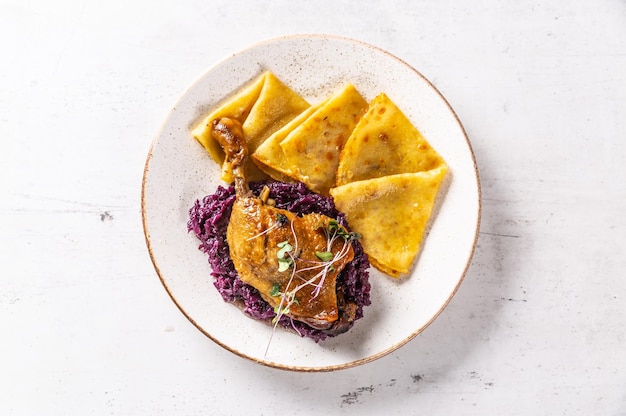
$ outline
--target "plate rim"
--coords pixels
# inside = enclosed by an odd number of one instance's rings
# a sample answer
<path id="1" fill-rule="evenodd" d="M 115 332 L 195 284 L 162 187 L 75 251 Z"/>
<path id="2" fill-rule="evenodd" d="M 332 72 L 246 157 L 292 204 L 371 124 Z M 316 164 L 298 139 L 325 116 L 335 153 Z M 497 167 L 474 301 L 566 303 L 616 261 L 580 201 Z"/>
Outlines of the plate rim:
<path id="1" fill-rule="evenodd" d="M 327 372 L 351 368 L 375 361 L 397 350 L 407 344 L 421 333 L 435 321 L 449 304 L 458 291 L 467 274 L 476 250 L 482 216 L 482 191 L 479 171 L 474 151 L 464 126 L 451 104 L 435 85 L 418 70 L 407 62 L 382 48 L 360 40 L 343 36 L 328 34 L 296 34 L 275 37 L 254 43 L 231 54 L 227 57 L 219 60 L 207 68 L 188 85 L 169 108 L 166 116 L 160 125 L 151 142 L 145 162 L 142 175 L 141 196 L 141 212 L 143 233 L 150 259 L 157 275 L 167 294 L 179 310 L 194 327 L 222 348 L 238 356 L 264 366 L 284 370 L 300 372 Z M 374 49 L 388 57 L 397 61 L 411 71 L 423 81 L 427 83 L 428 87 L 438 95 L 452 115 L 461 132 L 470 155 L 476 183 L 477 190 L 476 194 L 477 212 L 472 243 L 462 272 L 456 284 L 445 301 L 430 319 L 402 340 L 381 351 L 363 358 L 339 364 L 319 366 L 307 366 L 289 365 L 266 360 L 251 356 L 221 341 L 204 329 L 183 307 L 176 298 L 167 284 L 154 253 L 149 230 L 146 206 L 146 192 L 149 169 L 155 147 L 177 103 L 198 83 L 210 72 L 231 59 L 237 56 L 259 47 L 288 40 L 311 39 L 329 39 L 359 45 L 366 48 Z"/>

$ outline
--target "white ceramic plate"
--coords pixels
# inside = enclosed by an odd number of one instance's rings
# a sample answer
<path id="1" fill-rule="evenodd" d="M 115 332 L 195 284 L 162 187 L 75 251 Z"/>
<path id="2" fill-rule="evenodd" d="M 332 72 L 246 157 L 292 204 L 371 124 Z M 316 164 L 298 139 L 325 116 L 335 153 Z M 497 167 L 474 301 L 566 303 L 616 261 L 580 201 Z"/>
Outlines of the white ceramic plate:
<path id="1" fill-rule="evenodd" d="M 218 344 L 238 355 L 268 366 L 304 371 L 328 371 L 370 362 L 402 346 L 426 328 L 446 306 L 462 281 L 473 255 L 480 219 L 480 188 L 474 156 L 462 125 L 444 98 L 427 79 L 404 62 L 380 49 L 354 40 L 325 36 L 292 36 L 273 40 L 255 45 L 218 64 L 192 84 L 172 109 L 155 139 L 148 155 L 143 179 L 142 206 L 144 230 L 149 252 L 159 277 L 172 299 L 187 318 L 201 331 Z M 372 305 L 365 308 L 365 315 L 349 332 L 319 343 L 283 330 L 276 331 L 267 357 L 265 351 L 272 330 L 268 325 L 250 319 L 234 306 L 224 302 L 213 285 L 206 255 L 197 249 L 198 242 L 192 233 L 187 233 L 188 211 L 196 199 L 213 192 L 220 183 L 219 168 L 190 134 L 190 129 L 218 103 L 265 70 L 269 70 L 312 104 L 327 97 L 347 82 L 352 82 L 367 100 L 384 91 L 405 113 L 449 164 L 450 171 L 447 187 L 412 274 L 398 281 L 371 269 L 370 276 Z"/>

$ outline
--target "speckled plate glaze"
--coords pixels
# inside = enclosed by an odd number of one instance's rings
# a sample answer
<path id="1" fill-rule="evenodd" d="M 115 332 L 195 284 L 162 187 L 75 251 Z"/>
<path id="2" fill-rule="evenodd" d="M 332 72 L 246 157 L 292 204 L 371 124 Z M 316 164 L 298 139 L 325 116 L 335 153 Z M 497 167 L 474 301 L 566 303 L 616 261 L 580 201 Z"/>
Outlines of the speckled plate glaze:
<path id="1" fill-rule="evenodd" d="M 257 44 L 221 62 L 200 77 L 181 97 L 169 114 L 153 143 L 146 162 L 142 190 L 142 211 L 145 236 L 150 255 L 158 275 L 167 291 L 182 313 L 201 331 L 218 344 L 238 355 L 267 366 L 300 371 L 326 371 L 347 368 L 375 360 L 401 347 L 422 331 L 440 314 L 458 288 L 469 266 L 475 247 L 481 212 L 479 179 L 472 149 L 460 121 L 444 98 L 428 80 L 405 62 L 378 48 L 354 40 L 330 36 L 305 35 L 280 38 Z M 352 82 L 367 100 L 384 91 L 405 113 L 449 164 L 450 172 L 423 248 L 411 274 L 405 278 L 397 280 L 370 269 L 372 305 L 365 308 L 365 315 L 349 332 L 319 343 L 283 330 L 275 331 L 267 356 L 265 352 L 272 330 L 268 325 L 250 319 L 234 306 L 223 302 L 213 285 L 206 256 L 197 249 L 198 243 L 194 235 L 187 232 L 188 211 L 196 199 L 213 192 L 220 183 L 219 168 L 190 134 L 190 129 L 218 103 L 265 70 L 269 70 L 313 104 L 326 97 L 348 82 Z"/>

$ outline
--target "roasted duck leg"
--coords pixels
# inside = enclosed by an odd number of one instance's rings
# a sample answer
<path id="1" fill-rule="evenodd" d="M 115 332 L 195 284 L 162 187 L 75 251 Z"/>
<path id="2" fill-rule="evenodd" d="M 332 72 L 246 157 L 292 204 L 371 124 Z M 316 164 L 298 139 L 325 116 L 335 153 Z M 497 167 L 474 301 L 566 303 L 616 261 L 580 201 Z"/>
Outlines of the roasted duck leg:
<path id="1" fill-rule="evenodd" d="M 354 253 L 349 235 L 334 219 L 315 213 L 302 216 L 274 207 L 266 196 L 258 197 L 251 192 L 244 176 L 243 162 L 248 156 L 246 145 L 241 125 L 238 121 L 226 118 L 213 121 L 212 135 L 222 146 L 233 172 L 236 195 L 227 232 L 227 239 L 232 260 L 241 280 L 257 289 L 261 295 L 274 309 L 278 317 L 287 316 L 330 334 L 345 332 L 355 318 L 356 304 L 343 300 L 343 292 L 336 287 L 337 277 L 347 263 L 353 259 Z"/>

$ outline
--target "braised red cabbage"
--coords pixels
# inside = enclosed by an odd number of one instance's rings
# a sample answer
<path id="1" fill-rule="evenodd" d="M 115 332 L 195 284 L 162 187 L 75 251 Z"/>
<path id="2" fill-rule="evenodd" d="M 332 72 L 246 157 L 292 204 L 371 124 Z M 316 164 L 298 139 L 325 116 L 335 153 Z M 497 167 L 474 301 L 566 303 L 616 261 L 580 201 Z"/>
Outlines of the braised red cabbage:
<path id="1" fill-rule="evenodd" d="M 188 231 L 193 232 L 200 241 L 199 249 L 207 254 L 215 286 L 225 301 L 241 305 L 244 312 L 253 318 L 270 322 L 275 316 L 273 308 L 264 301 L 256 289 L 244 283 L 239 279 L 229 254 L 229 248 L 226 239 L 226 233 L 233 203 L 235 199 L 234 186 L 227 187 L 219 186 L 216 192 L 196 201 L 189 211 Z M 320 213 L 336 219 L 343 225 L 349 228 L 344 215 L 336 209 L 332 198 L 319 195 L 312 192 L 301 183 L 265 182 L 250 183 L 251 190 L 257 195 L 265 185 L 270 188 L 270 197 L 274 199 L 277 207 L 299 214 Z M 347 265 L 337 278 L 337 285 L 343 285 L 345 299 L 353 301 L 357 304 L 356 320 L 363 318 L 363 308 L 370 304 L 369 262 L 359 242 L 353 241 L 354 260 Z M 300 335 L 311 338 L 317 342 L 331 336 L 319 330 L 312 328 L 301 322 L 292 320 L 286 316 L 282 316 L 279 322 L 282 326 L 295 329 Z"/>

